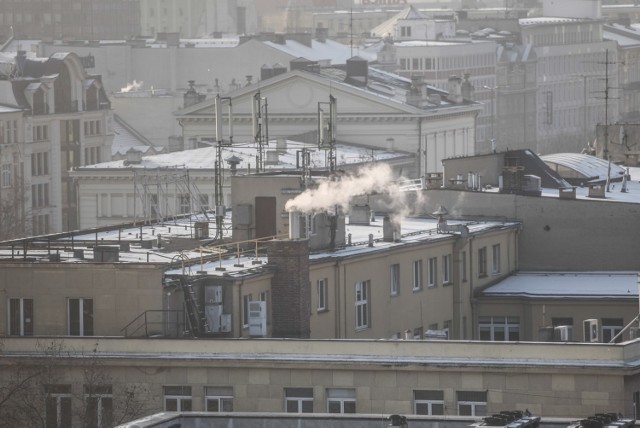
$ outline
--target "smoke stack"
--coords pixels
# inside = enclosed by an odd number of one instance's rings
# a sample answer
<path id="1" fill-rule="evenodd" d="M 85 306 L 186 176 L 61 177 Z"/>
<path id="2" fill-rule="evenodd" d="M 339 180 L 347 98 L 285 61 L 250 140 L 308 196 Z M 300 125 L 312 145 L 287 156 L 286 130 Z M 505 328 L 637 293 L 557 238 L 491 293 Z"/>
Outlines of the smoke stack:
<path id="1" fill-rule="evenodd" d="M 301 237 L 300 229 L 301 225 L 300 217 L 301 219 L 301 212 L 291 211 L 289 214 L 289 240 L 299 240 Z"/>
<path id="2" fill-rule="evenodd" d="M 400 241 L 401 236 L 400 225 L 398 222 L 391 220 L 389 216 L 384 216 L 383 221 L 383 237 L 384 241 L 389 242 L 396 242 Z"/>

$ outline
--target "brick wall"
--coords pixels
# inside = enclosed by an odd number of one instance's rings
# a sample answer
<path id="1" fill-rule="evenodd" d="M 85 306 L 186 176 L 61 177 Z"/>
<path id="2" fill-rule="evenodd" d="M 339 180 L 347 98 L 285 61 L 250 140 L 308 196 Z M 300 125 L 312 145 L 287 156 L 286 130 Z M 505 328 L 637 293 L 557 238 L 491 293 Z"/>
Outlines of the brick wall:
<path id="1" fill-rule="evenodd" d="M 268 253 L 269 266 L 275 269 L 275 274 L 272 280 L 272 337 L 310 338 L 310 302 L 309 261 L 308 240 L 274 240 L 269 242 Z"/>

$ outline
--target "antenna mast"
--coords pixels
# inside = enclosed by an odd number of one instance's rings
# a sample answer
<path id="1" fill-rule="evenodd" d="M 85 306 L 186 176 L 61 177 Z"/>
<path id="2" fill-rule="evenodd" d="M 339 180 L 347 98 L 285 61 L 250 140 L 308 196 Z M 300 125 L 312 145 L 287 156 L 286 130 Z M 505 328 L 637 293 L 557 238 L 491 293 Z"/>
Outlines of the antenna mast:
<path id="1" fill-rule="evenodd" d="M 223 173 L 222 150 L 223 146 L 231 146 L 233 142 L 233 123 L 232 102 L 230 97 L 222 97 L 218 94 L 215 98 L 214 106 L 215 124 L 215 140 L 216 150 L 215 173 L 215 208 L 216 230 L 216 239 L 223 239 L 223 229 L 225 212 L 223 192 Z M 222 106 L 223 103 L 227 104 L 228 126 L 229 139 L 225 142 L 223 138 L 223 129 L 222 125 L 223 121 Z"/>
<path id="2" fill-rule="evenodd" d="M 264 171 L 264 146 L 269 144 L 268 123 L 268 107 L 267 98 L 260 95 L 260 90 L 254 96 L 252 105 L 253 123 L 253 131 L 254 137 L 257 147 L 257 162 L 256 169 L 258 173 Z"/>

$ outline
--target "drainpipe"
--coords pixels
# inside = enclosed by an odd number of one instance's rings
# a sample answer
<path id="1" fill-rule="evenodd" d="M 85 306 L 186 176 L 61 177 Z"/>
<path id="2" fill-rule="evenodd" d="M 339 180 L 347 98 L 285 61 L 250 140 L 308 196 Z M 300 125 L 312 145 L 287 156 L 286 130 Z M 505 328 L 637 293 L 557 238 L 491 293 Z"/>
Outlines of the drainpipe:
<path id="1" fill-rule="evenodd" d="M 346 339 L 347 337 L 347 324 L 346 319 L 347 303 L 347 299 L 346 292 L 347 294 L 346 285 L 346 267 L 347 266 L 343 265 L 343 277 L 344 281 L 343 288 L 343 314 L 342 319 L 344 327 L 344 334 L 343 338 Z"/>
<path id="2" fill-rule="evenodd" d="M 334 289 L 335 296 L 334 297 L 335 310 L 334 323 L 334 335 L 337 340 L 339 338 L 340 330 L 340 313 L 339 309 L 340 305 L 340 269 L 340 261 L 336 260 L 334 267 L 334 280 L 335 284 Z"/>
<path id="3" fill-rule="evenodd" d="M 238 286 L 238 297 L 239 295 L 238 304 L 239 309 L 238 314 L 238 322 L 236 323 L 238 326 L 238 334 L 234 336 L 236 337 L 242 337 L 243 323 L 243 314 L 242 312 L 243 308 L 242 287 L 244 282 L 244 278 L 242 278 Z M 224 304 L 223 307 L 224 309 Z"/>
<path id="4" fill-rule="evenodd" d="M 476 340 L 475 317 L 475 307 L 473 294 L 474 288 L 474 279 L 475 275 L 473 265 L 473 245 L 474 237 L 469 237 L 469 279 L 470 291 L 469 298 L 471 314 L 471 340 Z"/>

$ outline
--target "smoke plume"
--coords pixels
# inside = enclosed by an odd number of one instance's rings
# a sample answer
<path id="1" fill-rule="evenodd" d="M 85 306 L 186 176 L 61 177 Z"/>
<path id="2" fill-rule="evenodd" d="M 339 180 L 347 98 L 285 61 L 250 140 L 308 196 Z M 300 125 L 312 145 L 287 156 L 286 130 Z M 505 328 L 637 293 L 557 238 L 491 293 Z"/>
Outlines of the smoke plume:
<path id="1" fill-rule="evenodd" d="M 143 81 L 137 82 L 135 79 L 132 83 L 128 83 L 124 88 L 121 88 L 121 92 L 124 93 L 130 92 L 134 92 L 140 89 L 143 83 Z"/>
<path id="2" fill-rule="evenodd" d="M 384 194 L 388 205 L 394 211 L 403 215 L 408 211 L 404 199 L 405 193 L 400 190 L 394 179 L 391 168 L 386 163 L 377 163 L 362 168 L 352 175 L 345 175 L 333 181 L 329 180 L 321 182 L 316 188 L 309 189 L 286 203 L 285 208 L 288 212 L 297 211 L 305 213 L 332 212 L 337 205 L 343 212 L 349 212 L 349 205 L 354 197 L 373 193 Z"/>

